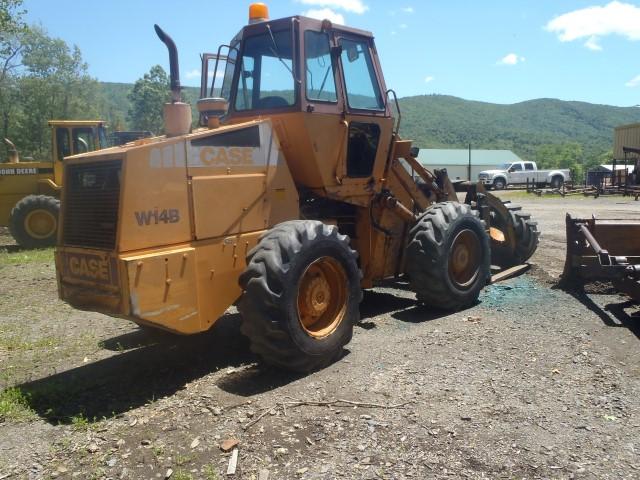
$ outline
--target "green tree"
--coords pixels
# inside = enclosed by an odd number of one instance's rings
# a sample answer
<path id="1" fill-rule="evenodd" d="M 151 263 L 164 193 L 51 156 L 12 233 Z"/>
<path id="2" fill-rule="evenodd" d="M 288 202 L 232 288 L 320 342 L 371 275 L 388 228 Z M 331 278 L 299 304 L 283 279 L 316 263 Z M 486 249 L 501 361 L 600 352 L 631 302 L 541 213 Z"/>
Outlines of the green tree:
<path id="1" fill-rule="evenodd" d="M 97 117 L 99 105 L 97 103 L 99 89 L 97 81 L 88 75 L 87 67 L 77 46 L 70 47 L 63 39 L 50 37 L 42 27 L 35 26 L 30 28 L 24 36 L 22 51 L 22 74 L 19 80 L 19 98 L 23 116 L 17 128 L 21 150 L 37 157 L 46 158 L 50 157 L 50 133 L 46 122 L 51 119 L 88 119 Z"/>
<path id="2" fill-rule="evenodd" d="M 17 85 L 15 72 L 20 64 L 20 55 L 22 48 L 22 37 L 27 28 L 21 18 L 25 12 L 21 10 L 22 0 L 0 0 L 0 126 L 0 133 L 2 137 L 8 137 L 11 119 L 17 110 Z M 7 156 L 1 155 L 3 160 Z"/>
<path id="3" fill-rule="evenodd" d="M 135 82 L 133 89 L 128 96 L 131 106 L 128 112 L 128 116 L 131 127 L 138 130 L 149 130 L 157 134 L 161 133 L 163 126 L 163 104 L 169 100 L 169 79 L 164 69 L 161 66 L 157 65 L 151 68 L 149 72 Z"/>
<path id="4" fill-rule="evenodd" d="M 571 171 L 573 180 L 578 182 L 582 181 L 584 173 L 584 164 L 585 160 L 582 145 L 575 143 L 564 143 L 560 144 L 545 144 L 538 147 L 536 153 L 536 162 L 540 169 L 570 169 Z"/>

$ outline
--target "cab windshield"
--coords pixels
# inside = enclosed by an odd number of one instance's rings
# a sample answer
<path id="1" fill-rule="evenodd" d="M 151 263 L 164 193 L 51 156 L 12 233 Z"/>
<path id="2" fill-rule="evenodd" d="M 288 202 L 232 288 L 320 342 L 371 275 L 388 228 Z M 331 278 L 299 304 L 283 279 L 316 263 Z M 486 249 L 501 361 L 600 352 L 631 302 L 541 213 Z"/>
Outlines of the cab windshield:
<path id="1" fill-rule="evenodd" d="M 244 43 L 242 54 L 239 64 L 240 71 L 236 79 L 236 92 L 234 108 L 238 111 L 261 109 L 274 109 L 292 106 L 297 102 L 292 55 L 291 30 L 272 31 L 268 28 L 266 33 L 247 38 Z"/>

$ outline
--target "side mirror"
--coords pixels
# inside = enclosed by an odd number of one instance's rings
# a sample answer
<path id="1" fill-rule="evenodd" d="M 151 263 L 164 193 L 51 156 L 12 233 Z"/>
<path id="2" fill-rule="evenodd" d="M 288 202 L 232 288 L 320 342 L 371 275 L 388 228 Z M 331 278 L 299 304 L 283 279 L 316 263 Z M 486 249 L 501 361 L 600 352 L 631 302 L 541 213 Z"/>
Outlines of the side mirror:
<path id="1" fill-rule="evenodd" d="M 514 167 L 510 167 L 508 170 L 509 173 L 513 173 L 515 170 L 515 168 Z"/>
<path id="2" fill-rule="evenodd" d="M 352 63 L 356 61 L 359 57 L 359 54 L 357 50 L 357 47 L 353 47 L 348 49 L 347 52 L 347 57 L 349 62 Z"/>

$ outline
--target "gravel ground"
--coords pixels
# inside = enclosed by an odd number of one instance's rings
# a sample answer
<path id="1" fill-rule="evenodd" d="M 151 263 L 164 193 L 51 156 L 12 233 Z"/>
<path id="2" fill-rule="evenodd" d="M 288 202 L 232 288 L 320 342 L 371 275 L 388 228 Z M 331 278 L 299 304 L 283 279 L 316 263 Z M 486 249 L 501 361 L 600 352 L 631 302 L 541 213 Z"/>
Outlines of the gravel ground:
<path id="1" fill-rule="evenodd" d="M 414 296 L 403 283 L 386 285 L 366 292 L 361 307 L 362 319 L 343 358 L 328 368 L 304 377 L 259 367 L 238 329 L 238 315 L 231 310 L 210 333 L 187 338 L 145 334 L 128 322 L 72 309 L 57 299 L 52 252 L 22 252 L 11 246 L 6 232 L 0 231 L 0 243 L 11 251 L 0 255 L 0 390 L 0 478 L 220 479 L 225 478 L 264 479 L 581 478 L 640 478 L 640 320 L 637 307 L 607 288 L 588 295 L 569 294 L 554 288 L 564 262 L 564 214 L 639 219 L 640 204 L 624 198 L 550 199 L 505 192 L 537 218 L 543 237 L 528 274 L 484 289 L 477 307 L 446 316 L 415 305 Z M 232 453 L 221 450 L 238 442 L 236 475 L 226 475 Z"/>

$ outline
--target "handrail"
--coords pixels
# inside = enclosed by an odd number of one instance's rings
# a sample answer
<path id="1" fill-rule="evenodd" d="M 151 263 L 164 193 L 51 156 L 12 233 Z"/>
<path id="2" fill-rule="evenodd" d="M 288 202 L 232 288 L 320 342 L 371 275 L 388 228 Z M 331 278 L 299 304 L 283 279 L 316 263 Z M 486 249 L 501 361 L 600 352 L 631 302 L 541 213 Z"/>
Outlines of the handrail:
<path id="1" fill-rule="evenodd" d="M 385 108 L 389 107 L 388 106 L 389 94 L 393 94 L 393 99 L 396 106 L 398 117 L 394 132 L 396 135 L 400 132 L 399 131 L 401 120 L 401 116 L 402 118 L 401 112 L 397 98 L 396 92 L 392 89 L 388 89 L 385 93 L 385 102 L 386 100 Z"/>

